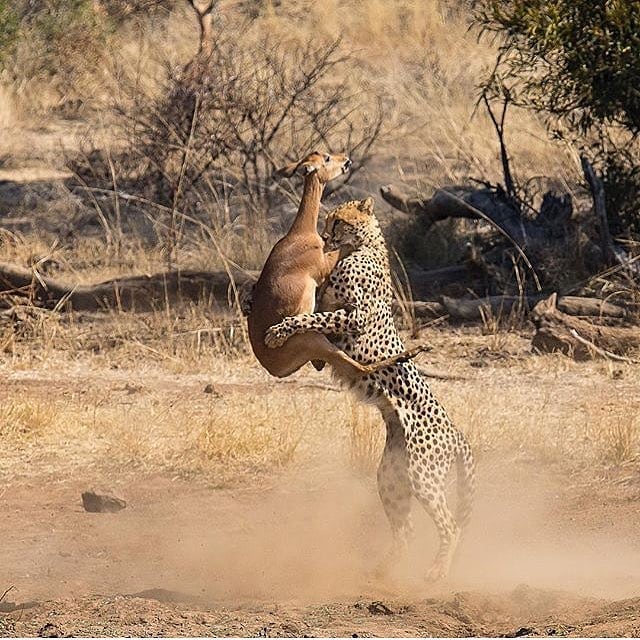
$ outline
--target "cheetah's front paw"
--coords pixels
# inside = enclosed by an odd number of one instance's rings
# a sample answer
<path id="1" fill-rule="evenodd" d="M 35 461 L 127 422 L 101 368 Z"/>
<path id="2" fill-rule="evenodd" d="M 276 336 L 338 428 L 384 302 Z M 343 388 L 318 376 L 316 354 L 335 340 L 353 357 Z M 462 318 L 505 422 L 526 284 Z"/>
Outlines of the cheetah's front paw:
<path id="1" fill-rule="evenodd" d="M 285 343 L 289 336 L 289 334 L 282 324 L 281 322 L 268 328 L 266 332 L 264 342 L 267 347 L 273 349 L 281 347 Z"/>

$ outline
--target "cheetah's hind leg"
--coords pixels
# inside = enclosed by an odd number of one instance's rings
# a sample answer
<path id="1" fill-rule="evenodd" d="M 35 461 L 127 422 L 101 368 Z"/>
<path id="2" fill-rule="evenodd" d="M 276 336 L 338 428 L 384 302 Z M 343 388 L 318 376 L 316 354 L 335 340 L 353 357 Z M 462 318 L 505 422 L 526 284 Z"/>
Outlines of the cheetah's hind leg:
<path id="1" fill-rule="evenodd" d="M 431 582 L 446 578 L 449 574 L 452 560 L 459 542 L 461 531 L 448 507 L 444 493 L 444 485 L 434 499 L 426 499 L 422 496 L 417 496 L 419 501 L 435 522 L 439 539 L 439 548 L 433 563 L 426 573 L 426 580 Z"/>
<path id="2" fill-rule="evenodd" d="M 409 545 L 413 537 L 413 526 L 410 513 L 412 493 L 408 477 L 406 447 L 403 430 L 396 414 L 385 416 L 387 434 L 385 446 L 377 474 L 378 493 L 384 510 L 391 528 L 393 539 L 392 546 L 389 552 L 383 559 L 377 570 L 378 575 L 388 575 L 397 571 L 404 572 L 408 569 L 408 555 Z"/>
<path id="3" fill-rule="evenodd" d="M 438 533 L 439 545 L 435 560 L 427 573 L 427 579 L 431 581 L 448 577 L 452 559 L 460 538 L 461 528 L 451 512 L 447 503 L 446 490 L 446 481 L 448 473 L 458 456 L 458 432 L 452 428 L 440 428 L 429 425 L 421 435 L 425 440 L 423 445 L 418 437 L 407 438 L 407 448 L 408 472 L 413 494 L 434 522 Z M 406 415 L 401 415 L 402 423 L 413 424 L 413 414 L 409 410 Z"/>

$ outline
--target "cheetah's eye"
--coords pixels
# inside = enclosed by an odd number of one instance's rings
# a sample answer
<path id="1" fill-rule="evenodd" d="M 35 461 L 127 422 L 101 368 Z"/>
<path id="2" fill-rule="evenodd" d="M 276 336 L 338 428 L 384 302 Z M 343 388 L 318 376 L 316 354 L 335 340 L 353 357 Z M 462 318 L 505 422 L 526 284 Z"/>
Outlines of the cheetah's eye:
<path id="1" fill-rule="evenodd" d="M 328 154 L 326 154 L 324 159 L 326 163 L 330 162 L 331 158 L 332 157 Z"/>

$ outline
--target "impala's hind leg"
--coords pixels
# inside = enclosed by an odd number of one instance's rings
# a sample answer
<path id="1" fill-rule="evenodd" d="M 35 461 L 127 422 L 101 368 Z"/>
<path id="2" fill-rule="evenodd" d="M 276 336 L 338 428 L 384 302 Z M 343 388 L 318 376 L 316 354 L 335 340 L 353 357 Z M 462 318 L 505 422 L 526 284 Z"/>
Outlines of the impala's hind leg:
<path id="1" fill-rule="evenodd" d="M 347 379 L 357 378 L 371 373 L 371 368 L 356 361 L 332 343 L 322 334 L 315 332 L 297 334 L 288 339 L 282 347 L 278 349 L 280 359 L 287 362 L 279 376 L 284 377 L 295 371 L 308 362 L 312 362 L 315 368 L 321 370 L 320 363 L 329 363 L 339 375 Z"/>
<path id="2" fill-rule="evenodd" d="M 281 321 L 269 327 L 266 332 L 264 341 L 266 346 L 273 349 L 280 348 L 295 336 L 311 336 L 318 333 L 324 336 L 335 335 L 360 335 L 364 329 L 366 322 L 366 315 L 356 305 L 347 305 L 347 307 L 333 311 L 312 313 L 303 313 L 293 316 L 287 316 Z M 377 362 L 359 366 L 360 372 L 366 374 L 373 373 L 380 369 L 410 360 L 430 347 L 426 345 L 420 345 L 413 348 L 383 359 Z M 321 344 L 309 337 L 309 349 Z M 309 360 L 327 359 L 318 354 Z"/>

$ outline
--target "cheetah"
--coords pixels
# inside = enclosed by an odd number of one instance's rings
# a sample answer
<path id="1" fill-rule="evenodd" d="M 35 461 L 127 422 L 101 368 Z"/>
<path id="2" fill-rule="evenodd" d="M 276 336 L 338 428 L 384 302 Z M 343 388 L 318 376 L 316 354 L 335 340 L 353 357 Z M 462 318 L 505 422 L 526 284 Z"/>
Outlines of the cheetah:
<path id="1" fill-rule="evenodd" d="M 392 531 L 394 542 L 392 555 L 396 560 L 405 554 L 413 532 L 410 510 L 413 495 L 435 522 L 439 536 L 439 547 L 434 561 L 427 573 L 427 579 L 436 580 L 447 576 L 462 531 L 470 517 L 475 484 L 475 466 L 470 446 L 462 433 L 454 427 L 445 410 L 432 393 L 425 378 L 412 362 L 402 362 L 381 369 L 363 377 L 346 377 L 336 370 L 332 373 L 354 391 L 362 400 L 375 404 L 380 411 L 386 424 L 386 443 L 377 473 L 378 492 Z M 404 346 L 395 326 L 392 314 L 393 293 L 387 248 L 378 222 L 373 212 L 374 202 L 371 197 L 364 200 L 344 203 L 328 215 L 323 236 L 326 251 L 347 245 L 352 251 L 338 263 L 330 275 L 320 302 L 321 312 L 287 317 L 267 330 L 265 342 L 271 348 L 281 345 L 292 335 L 308 332 L 317 332 L 328 336 L 337 347 L 359 362 L 369 363 L 403 352 Z M 457 467 L 458 485 L 457 512 L 455 518 L 448 505 L 445 490 L 447 475 L 454 461 Z"/>

